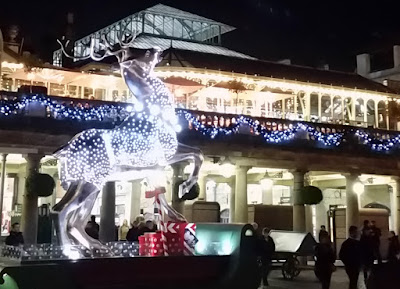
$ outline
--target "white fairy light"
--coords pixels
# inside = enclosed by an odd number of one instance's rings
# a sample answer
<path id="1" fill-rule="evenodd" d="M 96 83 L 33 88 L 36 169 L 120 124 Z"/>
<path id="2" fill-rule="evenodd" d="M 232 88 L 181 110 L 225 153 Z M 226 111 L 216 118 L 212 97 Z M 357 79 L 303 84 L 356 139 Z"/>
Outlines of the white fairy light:
<path id="1" fill-rule="evenodd" d="M 60 171 L 61 181 L 67 183 L 74 181 L 81 180 L 92 183 L 101 188 L 109 176 L 113 174 L 118 166 L 128 166 L 132 168 L 144 168 L 158 165 L 163 166 L 176 154 L 178 143 L 174 125 L 167 120 L 176 119 L 172 96 L 161 80 L 155 77 L 151 73 L 158 55 L 149 64 L 143 63 L 138 64 L 145 73 L 143 77 L 144 85 L 152 93 L 141 98 L 135 105 L 135 111 L 130 114 L 121 125 L 112 130 L 91 129 L 83 132 L 74 137 L 68 144 L 54 155 L 61 160 Z M 122 74 L 129 78 L 129 70 L 132 66 L 121 65 Z"/>

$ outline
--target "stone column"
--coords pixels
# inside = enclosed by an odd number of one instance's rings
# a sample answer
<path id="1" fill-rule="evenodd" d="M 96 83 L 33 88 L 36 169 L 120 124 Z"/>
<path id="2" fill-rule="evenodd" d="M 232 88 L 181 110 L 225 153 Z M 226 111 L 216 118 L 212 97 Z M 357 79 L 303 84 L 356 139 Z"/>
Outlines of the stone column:
<path id="1" fill-rule="evenodd" d="M 172 180 L 168 180 L 166 184 L 166 191 L 165 195 L 167 202 L 170 203 L 172 202 Z"/>
<path id="2" fill-rule="evenodd" d="M 107 182 L 104 187 L 102 193 L 102 198 L 100 216 L 100 226 L 99 239 L 104 242 L 115 241 L 116 237 L 115 224 L 115 197 L 116 195 L 115 182 Z"/>
<path id="3" fill-rule="evenodd" d="M 304 186 L 305 177 L 304 177 L 307 171 L 303 170 L 295 170 L 291 172 L 293 175 L 293 191 L 292 195 L 293 203 L 293 231 L 306 232 L 306 222 L 305 205 L 301 204 L 300 193 Z"/>
<path id="4" fill-rule="evenodd" d="M 173 170 L 172 185 L 172 207 L 178 212 L 182 214 L 184 214 L 184 202 L 179 199 L 177 183 L 181 183 L 183 181 L 184 173 L 184 169 L 187 165 L 189 163 L 185 162 L 181 162 L 172 165 Z"/>
<path id="5" fill-rule="evenodd" d="M 273 180 L 269 179 L 265 180 L 263 180 L 261 181 L 262 193 L 262 204 L 267 205 L 272 205 L 273 203 L 273 187 L 274 183 Z M 263 185 L 263 181 L 265 182 Z"/>
<path id="6" fill-rule="evenodd" d="M 393 228 L 398 235 L 400 232 L 400 177 L 394 177 L 395 182 L 395 186 L 393 188 L 393 203 L 391 207 L 391 212 L 393 216 Z"/>
<path id="7" fill-rule="evenodd" d="M 25 244 L 36 244 L 37 240 L 38 214 L 38 198 L 37 194 L 28 194 L 26 188 L 24 190 L 23 202 L 22 207 L 21 226 L 24 237 Z M 27 161 L 26 172 L 26 177 L 29 178 L 34 174 L 39 172 L 40 166 L 40 161 L 44 155 L 40 154 L 29 154 L 24 157 Z"/>
<path id="8" fill-rule="evenodd" d="M 56 186 L 55 185 L 54 191 L 51 197 L 51 206 L 54 206 L 56 204 L 57 192 L 57 184 L 60 182 L 58 173 L 55 173 L 53 176 L 53 178 L 55 182 Z"/>
<path id="9" fill-rule="evenodd" d="M 142 185 L 141 184 L 141 180 L 135 180 L 133 181 L 132 182 L 132 187 L 130 195 L 130 204 L 129 217 L 128 222 L 131 223 L 135 220 L 136 217 L 140 215 L 140 211 L 141 207 L 140 208 L 141 202 L 141 189 Z"/>
<path id="10" fill-rule="evenodd" d="M 234 175 L 229 181 L 229 185 L 231 189 L 230 201 L 229 216 L 229 222 L 233 223 L 235 218 L 235 188 L 236 180 Z"/>
<path id="11" fill-rule="evenodd" d="M 239 223 L 248 223 L 248 210 L 247 187 L 247 171 L 251 168 L 247 166 L 236 166 L 236 171 L 235 194 L 235 207 L 234 222 Z"/>
<path id="12" fill-rule="evenodd" d="M 206 199 L 207 181 L 206 175 L 201 174 L 198 181 L 200 191 L 199 194 L 198 200 L 205 201 Z"/>
<path id="13" fill-rule="evenodd" d="M 2 225 L 2 221 L 3 213 L 2 215 L 3 210 L 3 206 L 4 194 L 5 187 L 6 169 L 6 162 L 7 154 L 3 154 L 1 155 L 2 169 L 1 173 L 0 190 L 0 207 L 1 211 L 0 218 L 0 225 Z"/>
<path id="14" fill-rule="evenodd" d="M 357 180 L 359 175 L 357 174 L 351 173 L 353 174 L 345 174 L 346 180 L 346 232 L 348 235 L 348 230 L 350 226 L 359 226 L 359 210 L 358 197 L 355 191 L 354 190 L 354 185 Z"/>

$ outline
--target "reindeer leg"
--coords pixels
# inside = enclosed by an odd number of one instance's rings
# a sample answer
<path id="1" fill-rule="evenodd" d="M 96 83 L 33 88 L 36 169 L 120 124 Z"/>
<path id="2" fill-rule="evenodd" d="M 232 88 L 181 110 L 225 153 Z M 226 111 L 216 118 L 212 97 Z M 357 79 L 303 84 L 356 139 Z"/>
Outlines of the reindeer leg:
<path id="1" fill-rule="evenodd" d="M 72 245 L 70 238 L 68 237 L 67 228 L 67 218 L 68 214 L 72 211 L 72 207 L 70 205 L 73 200 L 77 195 L 79 182 L 74 182 L 70 184 L 70 185 L 66 193 L 59 203 L 54 206 L 51 211 L 51 215 L 55 228 L 56 236 L 58 245 L 63 246 Z"/>
<path id="2" fill-rule="evenodd" d="M 200 169 L 204 159 L 202 153 L 199 149 L 181 144 L 180 142 L 178 145 L 177 152 L 168 162 L 169 165 L 183 161 L 188 160 L 194 162 L 194 169 L 191 173 L 188 179 L 179 186 L 179 191 L 178 193 L 180 198 L 189 191 L 192 187 L 197 181 L 199 176 Z"/>
<path id="3" fill-rule="evenodd" d="M 86 224 L 96 200 L 99 193 L 99 189 L 91 184 L 86 183 L 82 190 L 82 194 L 80 206 L 79 208 L 69 220 L 69 232 L 74 239 L 80 244 L 86 248 L 92 251 L 92 255 L 97 256 L 112 256 L 110 249 L 106 246 L 102 244 L 99 240 L 94 239 L 87 234 L 85 230 Z"/>

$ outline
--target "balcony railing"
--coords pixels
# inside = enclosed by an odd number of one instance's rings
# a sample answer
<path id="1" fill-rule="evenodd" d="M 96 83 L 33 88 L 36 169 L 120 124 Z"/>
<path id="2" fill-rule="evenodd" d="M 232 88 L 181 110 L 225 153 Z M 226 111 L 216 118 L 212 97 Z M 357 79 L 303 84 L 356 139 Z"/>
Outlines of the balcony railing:
<path id="1" fill-rule="evenodd" d="M 292 146 L 306 146 L 316 148 L 354 152 L 360 151 L 396 155 L 400 153 L 400 135 L 392 131 L 322 123 L 292 121 L 284 119 L 276 119 L 210 112 L 194 111 L 182 109 L 176 109 L 183 130 L 182 135 L 196 135 L 213 139 L 237 139 L 241 136 L 252 136 L 251 140 L 256 143 L 273 145 Z M 49 119 L 64 123 L 69 123 L 82 130 L 89 127 L 98 128 L 111 128 L 121 123 L 126 117 L 132 113 L 133 108 L 132 104 L 81 99 L 17 93 L 0 91 L 0 122 L 7 119 L 14 120 L 20 120 L 26 118 L 38 120 L 43 126 L 43 119 Z M 11 127 L 13 122 L 7 122 Z"/>

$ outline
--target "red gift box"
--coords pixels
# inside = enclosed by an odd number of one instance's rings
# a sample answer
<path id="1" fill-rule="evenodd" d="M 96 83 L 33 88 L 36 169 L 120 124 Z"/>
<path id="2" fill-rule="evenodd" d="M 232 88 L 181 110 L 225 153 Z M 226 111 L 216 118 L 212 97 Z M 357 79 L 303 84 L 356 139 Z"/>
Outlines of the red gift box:
<path id="1" fill-rule="evenodd" d="M 195 239 L 195 235 L 196 225 L 193 223 L 178 223 L 168 222 L 166 228 L 167 232 L 165 233 L 167 241 L 168 255 L 194 255 L 194 246 L 193 239 Z"/>
<path id="2" fill-rule="evenodd" d="M 147 255 L 150 256 L 162 256 L 164 255 L 164 251 L 163 247 L 162 240 L 161 232 L 157 232 L 153 233 L 145 233 L 146 242 L 147 246 Z"/>
<path id="3" fill-rule="evenodd" d="M 147 248 L 146 237 L 144 236 L 140 236 L 138 237 L 139 245 L 139 256 L 147 256 L 148 252 L 147 254 Z"/>

